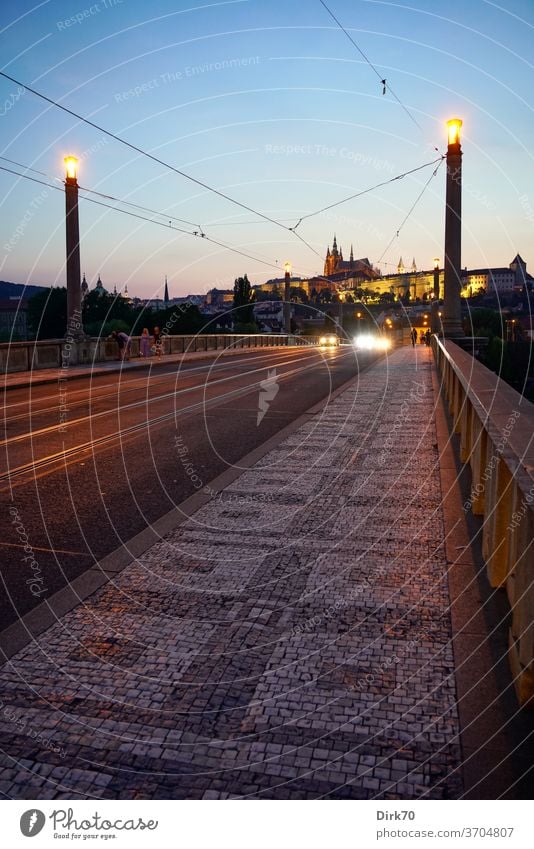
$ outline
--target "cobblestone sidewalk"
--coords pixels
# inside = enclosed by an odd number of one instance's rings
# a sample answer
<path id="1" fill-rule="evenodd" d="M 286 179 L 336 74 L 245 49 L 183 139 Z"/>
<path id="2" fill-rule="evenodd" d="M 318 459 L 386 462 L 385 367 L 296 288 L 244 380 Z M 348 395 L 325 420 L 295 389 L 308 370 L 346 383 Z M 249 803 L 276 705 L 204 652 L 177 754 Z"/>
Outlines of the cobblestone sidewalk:
<path id="1" fill-rule="evenodd" d="M 214 499 L 122 573 L 0 668 L 1 732 L 0 791 L 16 798 L 451 798 L 461 796 L 459 736 L 438 470 L 429 349 L 401 348 L 363 373 L 360 379 Z"/>

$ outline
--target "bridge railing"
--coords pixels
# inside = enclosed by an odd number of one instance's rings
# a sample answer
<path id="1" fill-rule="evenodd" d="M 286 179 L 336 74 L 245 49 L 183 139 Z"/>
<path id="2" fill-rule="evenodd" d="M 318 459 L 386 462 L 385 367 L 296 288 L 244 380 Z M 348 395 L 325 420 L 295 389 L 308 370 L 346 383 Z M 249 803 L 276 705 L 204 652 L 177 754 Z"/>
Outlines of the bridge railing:
<path id="1" fill-rule="evenodd" d="M 460 435 L 460 460 L 470 466 L 472 478 L 470 497 L 463 508 L 483 517 L 482 548 L 490 586 L 505 588 L 511 608 L 511 623 L 509 631 L 509 659 L 520 704 L 534 706 L 534 405 L 453 342 L 440 340 L 434 336 L 432 341 L 434 353 L 456 432 Z"/>
<path id="2" fill-rule="evenodd" d="M 112 338 L 93 337 L 74 342 L 62 339 L 6 343 L 0 343 L 0 373 L 24 371 L 47 368 L 60 368 L 73 364 L 89 364 L 117 359 L 117 344 Z M 293 346 L 314 344 L 310 338 L 283 334 L 226 334 L 164 335 L 162 342 L 162 354 L 172 354 L 266 347 Z M 140 336 L 131 336 L 131 357 L 139 356 Z"/>

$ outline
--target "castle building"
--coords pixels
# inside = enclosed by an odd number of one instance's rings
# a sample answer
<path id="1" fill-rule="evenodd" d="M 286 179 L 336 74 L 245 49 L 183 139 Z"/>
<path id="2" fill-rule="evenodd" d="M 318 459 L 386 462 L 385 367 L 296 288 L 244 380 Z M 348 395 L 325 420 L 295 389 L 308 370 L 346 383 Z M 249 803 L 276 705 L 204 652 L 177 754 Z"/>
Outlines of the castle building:
<path id="1" fill-rule="evenodd" d="M 481 268 L 462 271 L 462 295 L 469 298 L 481 291 L 491 294 L 507 294 L 520 291 L 524 288 L 532 290 L 534 286 L 534 279 L 527 271 L 526 263 L 518 253 L 507 267 Z"/>
<path id="2" fill-rule="evenodd" d="M 372 266 L 368 258 L 354 259 L 354 254 L 353 247 L 351 244 L 350 257 L 348 261 L 344 260 L 342 248 L 337 246 L 337 238 L 334 233 L 332 252 L 328 246 L 324 264 L 324 268 L 323 277 L 332 282 L 336 282 L 340 283 L 345 280 L 350 278 L 356 281 L 360 281 L 372 280 L 379 277 L 379 273 Z"/>
<path id="3" fill-rule="evenodd" d="M 348 262 L 344 260 L 341 245 L 338 251 L 336 234 L 334 234 L 332 253 L 329 246 L 328 247 L 324 265 L 324 276 L 328 277 L 334 274 L 344 271 L 348 272 L 354 270 L 354 263 L 353 248 L 351 244 L 350 258 Z"/>

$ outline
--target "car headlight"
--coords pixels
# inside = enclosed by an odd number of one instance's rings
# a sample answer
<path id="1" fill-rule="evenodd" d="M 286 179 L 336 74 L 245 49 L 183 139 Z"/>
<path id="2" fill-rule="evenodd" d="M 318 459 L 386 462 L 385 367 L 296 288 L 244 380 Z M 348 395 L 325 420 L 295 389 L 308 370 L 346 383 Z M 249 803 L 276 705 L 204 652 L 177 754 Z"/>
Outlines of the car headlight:
<path id="1" fill-rule="evenodd" d="M 328 342 L 329 344 L 334 345 L 337 343 L 337 337 L 333 335 L 332 335 L 328 337 Z"/>
<path id="2" fill-rule="evenodd" d="M 363 350 L 388 350 L 391 346 L 391 340 L 386 337 L 380 336 L 373 336 L 369 334 L 363 334 L 355 338 L 354 341 L 356 348 Z"/>
<path id="3" fill-rule="evenodd" d="M 326 337 L 323 336 L 319 338 L 319 345 L 324 345 L 328 342 L 327 341 Z"/>

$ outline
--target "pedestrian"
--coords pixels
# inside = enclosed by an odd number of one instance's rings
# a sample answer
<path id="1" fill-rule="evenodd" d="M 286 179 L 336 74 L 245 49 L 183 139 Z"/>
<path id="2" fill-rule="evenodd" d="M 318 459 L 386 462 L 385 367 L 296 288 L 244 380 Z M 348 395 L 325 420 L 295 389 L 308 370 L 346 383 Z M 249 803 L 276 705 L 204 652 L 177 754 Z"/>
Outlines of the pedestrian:
<path id="1" fill-rule="evenodd" d="M 162 335 L 159 326 L 155 326 L 153 332 L 153 349 L 156 356 L 160 357 L 162 352 Z"/>
<path id="2" fill-rule="evenodd" d="M 431 336 L 431 334 L 430 329 L 427 329 L 425 336 L 425 341 L 427 346 L 430 346 Z"/>
<path id="3" fill-rule="evenodd" d="M 117 343 L 119 351 L 118 359 L 122 361 L 129 361 L 130 352 L 131 340 L 130 336 L 122 331 L 113 331 L 112 336 Z"/>
<path id="4" fill-rule="evenodd" d="M 411 336 L 411 341 L 412 347 L 415 347 L 417 340 L 417 332 L 416 328 L 412 328 L 410 336 Z"/>
<path id="5" fill-rule="evenodd" d="M 150 341 L 150 337 L 149 333 L 148 328 L 144 327 L 140 339 L 140 356 L 147 358 L 150 356 L 150 347 L 151 349 Z"/>

